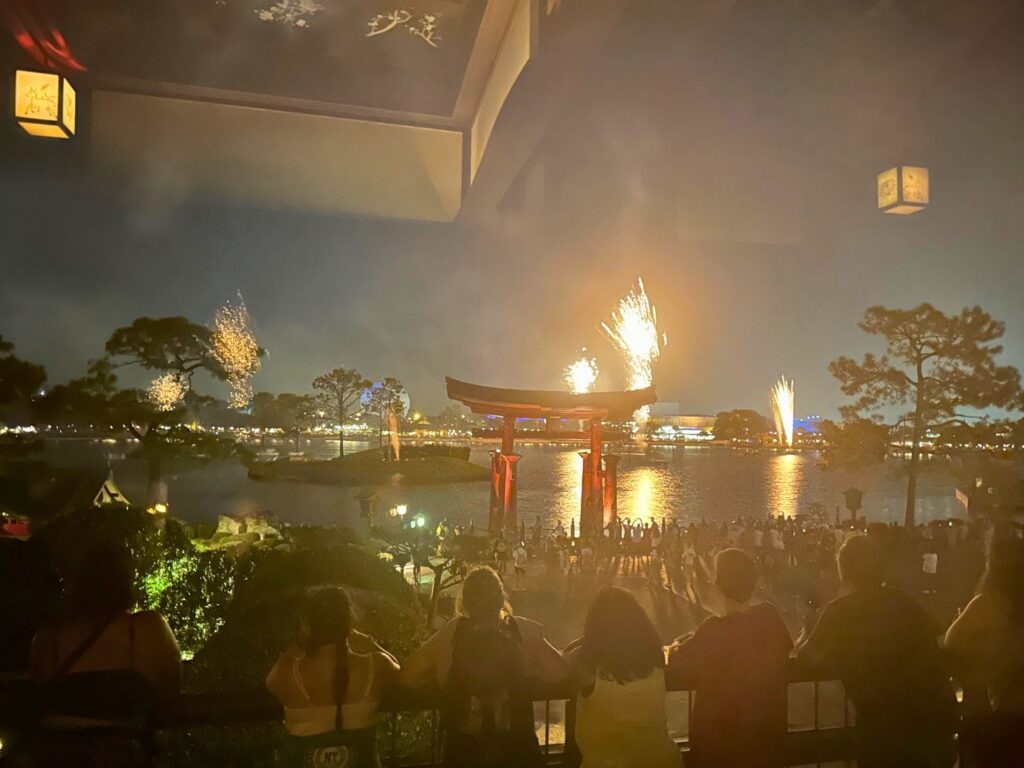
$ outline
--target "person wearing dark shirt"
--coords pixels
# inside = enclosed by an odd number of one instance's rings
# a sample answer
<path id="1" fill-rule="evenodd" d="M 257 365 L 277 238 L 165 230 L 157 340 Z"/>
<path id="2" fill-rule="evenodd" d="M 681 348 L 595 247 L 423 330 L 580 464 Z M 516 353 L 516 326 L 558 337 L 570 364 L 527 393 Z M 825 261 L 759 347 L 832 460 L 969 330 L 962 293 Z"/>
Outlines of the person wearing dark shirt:
<path id="1" fill-rule="evenodd" d="M 865 535 L 848 538 L 838 553 L 839 574 L 846 594 L 827 604 L 812 631 L 797 648 L 797 664 L 801 669 L 817 671 L 841 679 L 856 709 L 859 768 L 947 768 L 956 761 L 953 737 L 956 715 L 955 697 L 940 657 L 936 628 L 924 609 L 908 594 L 883 584 L 884 559 L 877 544 Z"/>
<path id="2" fill-rule="evenodd" d="M 782 764 L 787 726 L 786 699 L 786 664 L 793 642 L 776 608 L 768 603 L 750 604 L 756 584 L 756 566 L 748 554 L 738 549 L 727 549 L 718 553 L 715 562 L 715 582 L 724 602 L 724 615 L 708 617 L 690 636 L 678 639 L 671 648 L 666 676 L 671 687 L 691 689 L 696 691 L 690 730 L 691 757 L 686 762 L 701 768 L 776 768 Z"/>

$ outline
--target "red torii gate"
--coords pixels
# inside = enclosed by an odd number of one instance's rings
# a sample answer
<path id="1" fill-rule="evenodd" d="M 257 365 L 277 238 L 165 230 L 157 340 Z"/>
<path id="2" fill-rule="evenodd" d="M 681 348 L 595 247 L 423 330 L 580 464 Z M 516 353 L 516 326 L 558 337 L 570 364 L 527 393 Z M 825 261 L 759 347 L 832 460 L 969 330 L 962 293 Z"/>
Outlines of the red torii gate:
<path id="1" fill-rule="evenodd" d="M 477 414 L 503 417 L 502 443 L 500 451 L 492 451 L 489 529 L 492 534 L 502 530 L 518 536 L 518 519 L 516 505 L 517 463 L 521 456 L 514 453 L 515 423 L 517 418 L 544 419 L 573 419 L 589 422 L 589 452 L 580 452 L 583 459 L 580 522 L 580 534 L 590 536 L 600 535 L 606 525 L 617 518 L 617 480 L 616 467 L 619 456 L 602 454 L 602 423 L 606 420 L 627 420 L 640 407 L 657 402 L 654 386 L 639 390 L 575 394 L 563 391 L 521 390 L 477 385 L 446 377 L 447 397 L 463 403 Z"/>

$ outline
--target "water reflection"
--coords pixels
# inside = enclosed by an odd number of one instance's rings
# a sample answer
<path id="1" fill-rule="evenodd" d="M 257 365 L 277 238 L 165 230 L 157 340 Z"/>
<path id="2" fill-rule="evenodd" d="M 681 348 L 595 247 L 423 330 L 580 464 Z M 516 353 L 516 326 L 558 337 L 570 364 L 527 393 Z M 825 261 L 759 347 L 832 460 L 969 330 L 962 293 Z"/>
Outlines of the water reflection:
<path id="1" fill-rule="evenodd" d="M 619 516 L 649 522 L 657 512 L 661 512 L 660 517 L 664 517 L 664 507 L 665 497 L 664 480 L 656 469 L 645 467 L 641 467 L 630 472 L 627 476 L 628 492 L 619 496 Z"/>
<path id="2" fill-rule="evenodd" d="M 559 521 L 568 530 L 571 519 L 578 519 L 580 510 L 580 502 L 582 487 L 582 472 L 583 460 L 578 452 L 574 450 L 560 451 L 555 454 L 554 466 L 557 486 L 557 491 L 553 504 L 556 520 L 550 522 L 549 526 Z"/>
<path id="3" fill-rule="evenodd" d="M 657 521 L 676 518 L 681 522 L 721 522 L 742 516 L 794 515 L 817 503 L 829 511 L 842 502 L 842 491 L 852 484 L 865 490 L 865 514 L 872 520 L 902 520 L 906 483 L 895 462 L 855 471 L 822 471 L 814 453 L 783 455 L 772 453 L 746 454 L 715 446 L 662 449 L 647 455 L 625 453 L 619 465 L 619 515 Z M 218 514 L 271 511 L 291 523 L 364 526 L 358 499 L 361 488 L 252 481 L 240 462 L 216 460 L 200 464 L 170 460 L 165 469 L 171 513 L 190 521 L 216 522 Z M 519 472 L 519 514 L 530 526 L 539 518 L 546 527 L 579 519 L 582 462 L 577 447 L 523 446 Z M 406 503 L 413 514 L 424 513 L 432 522 L 446 516 L 453 523 L 486 525 L 489 494 L 488 482 L 416 486 L 387 486 L 379 488 L 379 510 Z M 147 484 L 145 461 L 115 458 L 126 451 L 123 444 L 109 445 L 88 441 L 48 441 L 44 458 L 55 466 L 88 469 L 99 484 L 106 473 L 110 453 L 118 484 L 130 499 L 145 498 Z M 923 521 L 961 515 L 951 478 L 941 473 L 929 473 L 919 480 L 919 508 Z M 473 445 L 472 461 L 488 467 L 488 444 Z M 336 456 L 337 444 L 310 442 L 318 456 Z M 346 443 L 346 451 L 371 446 Z M 276 447 L 287 449 L 283 440 Z"/>
<path id="4" fill-rule="evenodd" d="M 772 516 L 787 518 L 796 517 L 799 507 L 800 490 L 805 459 L 795 454 L 784 454 L 773 457 L 768 464 L 767 485 L 766 492 L 769 512 Z"/>

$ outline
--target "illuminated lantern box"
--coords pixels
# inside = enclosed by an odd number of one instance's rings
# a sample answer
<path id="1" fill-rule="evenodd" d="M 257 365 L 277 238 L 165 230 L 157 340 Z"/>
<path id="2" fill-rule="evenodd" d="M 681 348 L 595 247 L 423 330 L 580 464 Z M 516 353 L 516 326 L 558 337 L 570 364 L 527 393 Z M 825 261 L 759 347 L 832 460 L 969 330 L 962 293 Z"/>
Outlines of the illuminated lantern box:
<path id="1" fill-rule="evenodd" d="M 23 70 L 17 70 L 15 76 L 14 115 L 20 126 L 28 133 L 35 136 L 66 139 L 75 134 L 76 94 L 70 83 L 58 74 Z"/>
<path id="2" fill-rule="evenodd" d="M 887 214 L 908 215 L 924 209 L 929 203 L 929 171 L 926 167 L 898 166 L 879 174 L 877 180 L 878 208 Z"/>

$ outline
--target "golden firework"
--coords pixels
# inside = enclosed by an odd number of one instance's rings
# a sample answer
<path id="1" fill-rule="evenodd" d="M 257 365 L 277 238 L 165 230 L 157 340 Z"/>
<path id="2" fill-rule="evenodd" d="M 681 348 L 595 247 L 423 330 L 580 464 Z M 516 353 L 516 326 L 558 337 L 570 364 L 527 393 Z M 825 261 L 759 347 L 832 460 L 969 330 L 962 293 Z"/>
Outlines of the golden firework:
<path id="1" fill-rule="evenodd" d="M 787 380 L 783 375 L 778 382 L 774 385 L 771 391 L 771 401 L 776 431 L 780 444 L 789 447 L 793 447 L 794 433 L 795 407 L 795 393 L 793 380 Z"/>
<path id="2" fill-rule="evenodd" d="M 626 367 L 628 390 L 648 388 L 653 382 L 653 365 L 660 356 L 662 346 L 667 343 L 667 337 L 658 331 L 656 309 L 649 301 L 642 279 L 638 277 L 637 284 L 619 302 L 608 321 L 602 322 L 600 329 L 603 334 L 622 356 Z M 649 406 L 644 406 L 633 415 L 640 425 L 649 418 Z"/>
<path id="3" fill-rule="evenodd" d="M 244 409 L 252 398 L 251 378 L 261 370 L 260 350 L 252 330 L 252 321 L 240 293 L 237 304 L 228 303 L 218 311 L 214 319 L 213 332 L 210 347 L 210 354 L 222 367 L 228 379 L 230 390 L 228 401 L 231 408 Z"/>
<path id="4" fill-rule="evenodd" d="M 563 379 L 572 394 L 583 394 L 593 391 L 599 374 L 598 364 L 594 357 L 586 355 L 586 349 L 583 349 L 580 358 L 575 361 L 565 368 L 563 372 Z"/>
<path id="5" fill-rule="evenodd" d="M 181 404 L 189 387 L 174 373 L 168 373 L 152 381 L 148 389 L 146 395 L 151 404 L 159 411 L 164 412 L 172 411 Z"/>

